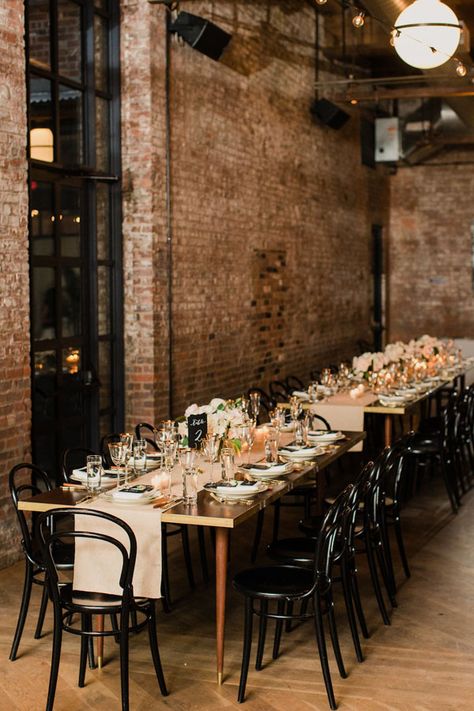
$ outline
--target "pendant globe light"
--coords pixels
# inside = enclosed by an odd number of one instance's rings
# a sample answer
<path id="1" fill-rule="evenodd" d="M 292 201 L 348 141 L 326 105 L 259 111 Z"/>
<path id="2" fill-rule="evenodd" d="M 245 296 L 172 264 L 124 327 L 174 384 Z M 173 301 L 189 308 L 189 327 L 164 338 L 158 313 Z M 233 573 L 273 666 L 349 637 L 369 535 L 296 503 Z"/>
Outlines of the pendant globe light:
<path id="1" fill-rule="evenodd" d="M 392 34 L 392 42 L 395 49 L 401 59 L 411 66 L 422 69 L 428 69 L 440 66 L 449 60 L 453 55 L 458 47 L 461 33 L 461 27 L 455 13 L 445 4 L 439 0 L 416 0 L 403 11 L 396 20 Z"/>

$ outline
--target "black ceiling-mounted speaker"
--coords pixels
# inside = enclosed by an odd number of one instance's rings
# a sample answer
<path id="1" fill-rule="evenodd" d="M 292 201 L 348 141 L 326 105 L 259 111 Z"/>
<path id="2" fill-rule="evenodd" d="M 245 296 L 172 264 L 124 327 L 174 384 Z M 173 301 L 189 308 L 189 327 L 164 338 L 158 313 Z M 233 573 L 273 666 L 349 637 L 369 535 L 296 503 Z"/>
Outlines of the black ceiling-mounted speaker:
<path id="1" fill-rule="evenodd" d="M 176 19 L 169 27 L 170 31 L 177 34 L 188 44 L 193 48 L 216 61 L 220 58 L 224 50 L 228 44 L 232 36 L 210 21 L 198 16 L 183 11 L 179 13 Z"/>
<path id="2" fill-rule="evenodd" d="M 350 117 L 347 113 L 331 102 L 325 99 L 321 99 L 317 100 L 314 100 L 311 106 L 311 113 L 315 120 L 334 129 L 339 129 L 343 127 Z"/>

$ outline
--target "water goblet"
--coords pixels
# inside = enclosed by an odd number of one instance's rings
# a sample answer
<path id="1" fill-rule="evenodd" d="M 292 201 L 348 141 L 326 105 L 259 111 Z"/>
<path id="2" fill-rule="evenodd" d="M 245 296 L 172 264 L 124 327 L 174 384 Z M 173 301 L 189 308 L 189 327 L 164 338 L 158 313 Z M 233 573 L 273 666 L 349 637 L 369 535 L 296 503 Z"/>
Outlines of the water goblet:
<path id="1" fill-rule="evenodd" d="M 103 471 L 102 460 L 101 455 L 88 455 L 86 461 L 86 484 L 88 492 L 92 495 L 95 495 L 99 493 L 101 485 L 101 479 Z"/>
<path id="2" fill-rule="evenodd" d="M 123 474 L 123 468 L 125 463 L 125 459 L 126 449 L 123 443 L 119 441 L 114 442 L 110 442 L 108 445 L 110 456 L 113 464 L 118 467 L 117 474 L 117 483 L 120 488 L 121 482 L 121 474 Z"/>

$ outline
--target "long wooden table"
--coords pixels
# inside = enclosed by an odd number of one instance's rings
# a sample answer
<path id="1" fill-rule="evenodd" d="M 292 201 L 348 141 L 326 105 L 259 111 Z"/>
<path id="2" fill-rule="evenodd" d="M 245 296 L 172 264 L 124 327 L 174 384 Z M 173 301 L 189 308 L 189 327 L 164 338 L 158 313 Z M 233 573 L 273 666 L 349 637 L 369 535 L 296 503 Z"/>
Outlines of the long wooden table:
<path id="1" fill-rule="evenodd" d="M 216 602 L 216 638 L 217 680 L 220 685 L 223 681 L 224 661 L 225 622 L 228 550 L 230 532 L 290 491 L 309 474 L 315 473 L 318 490 L 318 501 L 322 501 L 324 497 L 325 477 L 318 474 L 365 438 L 365 432 L 344 432 L 346 438 L 338 443 L 334 450 L 317 457 L 315 461 L 298 464 L 294 470 L 276 483 L 272 483 L 270 488 L 256 497 L 251 504 L 221 504 L 204 491 L 199 492 L 196 506 L 191 506 L 179 503 L 162 513 L 161 523 L 171 523 L 204 526 L 214 528 L 216 533 L 215 558 L 216 584 L 215 588 Z M 56 489 L 19 502 L 19 508 L 26 511 L 45 511 L 55 508 L 78 506 L 85 492 Z"/>

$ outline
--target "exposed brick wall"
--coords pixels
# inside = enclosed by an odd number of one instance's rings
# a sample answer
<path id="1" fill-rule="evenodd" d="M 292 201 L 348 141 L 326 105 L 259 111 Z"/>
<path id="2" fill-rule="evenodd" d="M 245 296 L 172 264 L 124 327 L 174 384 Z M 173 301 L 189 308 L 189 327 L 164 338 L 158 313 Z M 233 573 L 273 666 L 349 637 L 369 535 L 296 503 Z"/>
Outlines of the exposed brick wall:
<path id="1" fill-rule="evenodd" d="M 428 165 L 409 169 L 400 169 L 391 182 L 390 251 L 390 338 L 408 339 L 425 332 L 444 336 L 474 338 L 474 295 L 472 273 L 472 262 L 474 210 L 474 164 L 441 166 Z M 439 160 L 453 162 L 473 160 L 473 153 L 448 154 Z"/>
<path id="2" fill-rule="evenodd" d="M 225 57 L 218 63 L 173 40 L 172 50 L 172 178 L 174 258 L 173 281 L 173 384 L 174 414 L 180 413 L 191 400 L 203 401 L 217 394 L 228 396 L 293 372 L 306 378 L 313 367 L 352 355 L 358 338 L 370 338 L 370 230 L 372 206 L 386 205 L 387 179 L 382 168 L 376 174 L 360 163 L 358 111 L 340 132 L 313 124 L 309 111 L 313 93 L 314 14 L 306 4 L 296 1 L 277 4 L 225 2 L 181 2 L 181 9 L 208 17 L 235 35 Z M 123 3 L 124 27 L 135 37 L 123 46 L 125 140 L 124 169 L 135 187 L 125 221 L 125 248 L 132 254 L 155 267 L 138 280 L 126 272 L 127 364 L 127 409 L 129 422 L 165 414 L 167 365 L 158 343 L 166 344 L 166 280 L 164 246 L 163 160 L 163 26 L 155 24 L 153 37 L 149 39 L 149 27 L 162 8 L 136 9 L 136 3 Z M 255 307 L 262 297 L 259 270 L 260 254 L 276 255 L 275 281 L 278 285 L 278 307 Z M 143 319 L 140 292 L 153 301 L 155 322 L 148 330 L 159 338 L 151 350 L 144 338 L 133 344 L 136 318 Z M 136 185 L 145 173 L 149 177 L 137 210 Z M 152 121 L 146 114 L 150 89 L 155 100 Z M 155 143 L 151 156 L 146 148 L 153 134 Z M 132 102 L 127 86 L 139 97 Z"/>
<path id="3" fill-rule="evenodd" d="M 26 99 L 24 69 L 24 51 L 23 2 L 19 0 L 5 0 L 0 5 L 0 247 L 1 251 L 0 270 L 0 509 L 0 568 L 16 558 L 19 552 L 17 526 L 8 491 L 7 473 L 14 464 L 30 456 L 30 373 L 29 350 L 29 283 L 28 272 L 26 138 Z"/>

